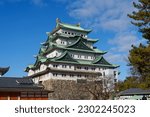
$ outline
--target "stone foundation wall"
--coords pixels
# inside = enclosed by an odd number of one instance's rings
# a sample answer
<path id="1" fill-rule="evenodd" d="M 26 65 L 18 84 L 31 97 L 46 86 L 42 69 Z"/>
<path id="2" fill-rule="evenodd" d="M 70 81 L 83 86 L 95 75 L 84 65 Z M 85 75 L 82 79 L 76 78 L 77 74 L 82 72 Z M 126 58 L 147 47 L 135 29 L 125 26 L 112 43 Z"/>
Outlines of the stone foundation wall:
<path id="1" fill-rule="evenodd" d="M 76 81 L 72 80 L 59 80 L 49 79 L 51 80 L 44 81 L 43 84 L 45 87 L 45 89 L 52 90 L 55 92 L 49 94 L 49 99 L 60 100 L 87 100 L 92 99 L 92 95 L 87 91 L 86 92 L 85 87 L 86 83 L 80 82 L 80 83 Z"/>

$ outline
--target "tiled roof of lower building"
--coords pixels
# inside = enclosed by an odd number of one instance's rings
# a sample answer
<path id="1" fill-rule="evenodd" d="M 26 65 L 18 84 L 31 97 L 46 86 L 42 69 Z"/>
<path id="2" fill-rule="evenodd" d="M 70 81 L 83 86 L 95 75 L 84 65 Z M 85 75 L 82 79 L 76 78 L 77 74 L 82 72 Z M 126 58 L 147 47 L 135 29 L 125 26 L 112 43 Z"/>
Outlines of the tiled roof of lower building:
<path id="1" fill-rule="evenodd" d="M 33 79 L 27 78 L 18 78 L 14 77 L 16 78 L 12 77 L 1 77 L 0 80 L 0 90 L 1 92 L 10 91 L 17 91 L 15 92 L 24 91 L 47 91 L 45 90 L 44 90 L 44 86 L 41 84 L 36 84 L 31 80 Z"/>
<path id="2" fill-rule="evenodd" d="M 143 95 L 150 94 L 150 90 L 143 90 L 139 88 L 132 88 L 122 91 L 119 93 L 117 94 L 120 96 L 134 95 Z"/>

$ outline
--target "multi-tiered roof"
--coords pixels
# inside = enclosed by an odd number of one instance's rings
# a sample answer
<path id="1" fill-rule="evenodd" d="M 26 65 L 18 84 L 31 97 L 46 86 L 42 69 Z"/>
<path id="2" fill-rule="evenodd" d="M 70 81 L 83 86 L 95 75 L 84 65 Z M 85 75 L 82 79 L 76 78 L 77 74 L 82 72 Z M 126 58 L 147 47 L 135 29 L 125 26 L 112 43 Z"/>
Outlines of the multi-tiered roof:
<path id="1" fill-rule="evenodd" d="M 111 64 L 104 59 L 103 55 L 108 52 L 105 51 L 102 51 L 98 49 L 95 47 L 90 47 L 86 44 L 89 42 L 93 44 L 97 42 L 99 40 L 97 39 L 91 39 L 85 36 L 79 35 L 67 35 L 62 33 L 58 33 L 56 32 L 60 29 L 66 29 L 68 30 L 82 32 L 87 34 L 91 32 L 92 30 L 82 28 L 81 26 L 80 28 L 80 24 L 74 25 L 66 24 L 61 22 L 57 19 L 56 24 L 57 22 L 56 27 L 52 32 L 48 32 L 48 37 L 46 41 L 47 42 L 42 43 L 42 45 L 37 56 L 36 57 L 36 61 L 33 65 L 29 65 L 26 69 L 25 71 L 28 72 L 30 69 L 35 70 L 39 68 L 41 64 L 54 63 L 62 63 L 71 64 L 82 65 L 95 66 L 111 68 L 116 68 L 119 66 Z M 72 56 L 72 52 L 76 52 L 81 53 L 79 52 L 85 53 L 89 53 L 97 55 L 95 59 L 93 60 L 86 60 L 76 59 L 73 57 Z M 57 38 L 61 38 L 69 40 L 73 40 L 71 44 L 65 45 L 60 45 L 56 43 L 56 39 L 59 39 Z M 51 57 L 52 58 L 47 57 L 47 53 L 48 54 L 55 50 L 61 50 L 62 52 L 63 53 L 59 56 Z"/>

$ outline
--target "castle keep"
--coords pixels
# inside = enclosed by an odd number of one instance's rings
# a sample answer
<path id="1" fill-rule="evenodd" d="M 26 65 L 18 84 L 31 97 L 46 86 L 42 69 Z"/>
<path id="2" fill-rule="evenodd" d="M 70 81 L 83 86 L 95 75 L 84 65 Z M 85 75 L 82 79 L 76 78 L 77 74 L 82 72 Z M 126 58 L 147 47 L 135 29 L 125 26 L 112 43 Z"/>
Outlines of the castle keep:
<path id="1" fill-rule="evenodd" d="M 108 62 L 103 56 L 103 55 L 107 53 L 106 51 L 102 51 L 98 49 L 99 48 L 92 46 L 99 40 L 97 39 L 92 39 L 88 37 L 88 35 L 92 30 L 83 28 L 78 24 L 74 25 L 63 23 L 58 19 L 56 19 L 56 26 L 53 31 L 47 33 L 48 36 L 46 42 L 42 43 L 39 51 L 36 57 L 36 60 L 34 64 L 28 66 L 25 71 L 28 72 L 28 76 L 32 78 L 36 84 L 37 83 L 42 82 L 50 79 L 67 80 L 72 80 L 77 81 L 81 79 L 84 80 L 89 80 L 93 78 L 95 78 L 101 80 L 105 80 L 105 78 L 110 77 L 111 77 L 114 82 L 117 82 L 118 72 L 116 68 L 119 66 L 115 65 L 114 65 Z"/>

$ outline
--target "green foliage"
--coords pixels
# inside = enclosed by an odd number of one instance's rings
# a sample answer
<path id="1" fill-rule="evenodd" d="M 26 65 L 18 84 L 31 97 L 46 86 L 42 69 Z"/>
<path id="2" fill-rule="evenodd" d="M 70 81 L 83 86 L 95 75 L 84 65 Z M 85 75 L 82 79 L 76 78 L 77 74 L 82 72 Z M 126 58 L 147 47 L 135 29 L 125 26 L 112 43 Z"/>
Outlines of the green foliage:
<path id="1" fill-rule="evenodd" d="M 141 44 L 140 43 L 139 47 L 132 46 L 134 47 L 130 50 L 129 57 L 128 57 L 131 67 L 132 65 L 132 70 L 133 70 L 140 74 L 140 78 L 141 77 L 144 79 L 148 77 L 150 77 L 150 44 L 149 46 L 145 46 Z"/>
<path id="2" fill-rule="evenodd" d="M 137 77 L 128 77 L 123 81 L 119 81 L 117 84 L 117 89 L 119 92 L 130 88 L 138 88 L 139 86 L 139 81 Z"/>
<path id="3" fill-rule="evenodd" d="M 139 27 L 139 31 L 142 32 L 144 38 L 148 40 L 150 43 L 150 0 L 139 0 L 139 3 L 137 3 L 133 2 L 134 7 L 139 10 L 137 11 L 133 11 L 132 14 L 128 14 L 129 17 L 135 20 L 135 21 L 131 23 Z"/>
<path id="4" fill-rule="evenodd" d="M 132 46 L 132 48 L 129 52 L 129 56 L 128 57 L 131 74 L 133 76 L 126 78 L 126 80 L 119 83 L 118 86 L 119 90 L 124 90 L 130 88 L 140 88 L 145 89 L 150 88 L 150 42 L 149 45 L 145 46 L 146 45 L 140 44 L 137 48 L 136 46 Z M 137 11 L 133 11 L 132 14 L 127 15 L 135 21 L 130 22 L 139 28 L 139 31 L 142 32 L 144 38 L 148 40 L 149 43 L 150 41 L 150 0 L 139 0 L 139 2 L 137 3 L 133 3 L 134 7 L 138 10 Z"/>
<path id="5" fill-rule="evenodd" d="M 140 77 L 135 77 L 131 76 L 133 77 L 128 77 L 123 81 L 119 81 L 117 84 L 117 91 L 119 91 L 119 92 L 130 88 L 134 88 L 149 89 L 150 87 L 150 77 L 145 79 L 145 81 L 141 80 Z"/>

